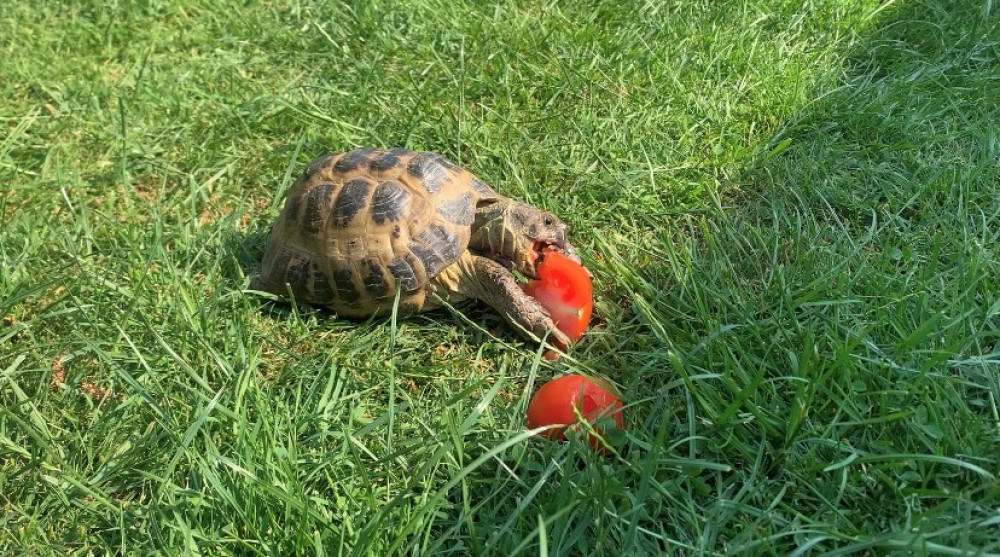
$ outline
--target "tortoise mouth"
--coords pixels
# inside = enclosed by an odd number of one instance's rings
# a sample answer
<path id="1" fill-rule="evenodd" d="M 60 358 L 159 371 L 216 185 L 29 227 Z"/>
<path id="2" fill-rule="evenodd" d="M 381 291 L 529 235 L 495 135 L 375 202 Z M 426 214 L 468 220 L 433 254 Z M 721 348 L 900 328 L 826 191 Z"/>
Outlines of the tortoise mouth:
<path id="1" fill-rule="evenodd" d="M 562 247 L 555 242 L 546 240 L 546 241 L 534 241 L 528 256 L 530 264 L 530 278 L 538 278 L 538 267 L 544 259 L 546 251 L 553 250 L 562 251 Z"/>
<path id="2" fill-rule="evenodd" d="M 530 279 L 535 279 L 539 278 L 538 271 L 538 267 L 544 259 L 546 251 L 556 250 L 565 253 L 565 250 L 555 242 L 551 241 L 534 241 L 527 250 L 525 250 L 522 263 L 516 263 L 510 259 L 499 255 L 494 255 L 490 258 L 500 264 L 508 270 L 511 271 L 517 270 Z"/>
<path id="3" fill-rule="evenodd" d="M 534 241 L 530 254 L 531 262 L 530 278 L 538 278 L 538 267 L 544 260 L 547 252 L 556 252 L 581 266 L 589 277 L 593 277 L 591 271 L 582 265 L 581 259 L 572 245 L 568 243 L 561 243 L 553 241 Z"/>

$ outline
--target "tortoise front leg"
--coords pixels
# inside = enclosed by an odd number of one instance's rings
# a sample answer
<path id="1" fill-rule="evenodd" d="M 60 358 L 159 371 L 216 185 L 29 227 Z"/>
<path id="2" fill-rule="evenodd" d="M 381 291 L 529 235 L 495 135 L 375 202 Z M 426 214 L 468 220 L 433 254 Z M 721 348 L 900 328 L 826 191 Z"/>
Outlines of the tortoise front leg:
<path id="1" fill-rule="evenodd" d="M 467 253 L 457 263 L 462 274 L 454 288 L 463 296 L 478 299 L 491 306 L 506 320 L 526 338 L 537 341 L 548 335 L 551 343 L 566 347 L 572 343 L 567 336 L 557 329 L 547 310 L 537 301 L 525 293 L 517 283 L 512 273 L 498 263 L 485 257 L 473 255 Z"/>

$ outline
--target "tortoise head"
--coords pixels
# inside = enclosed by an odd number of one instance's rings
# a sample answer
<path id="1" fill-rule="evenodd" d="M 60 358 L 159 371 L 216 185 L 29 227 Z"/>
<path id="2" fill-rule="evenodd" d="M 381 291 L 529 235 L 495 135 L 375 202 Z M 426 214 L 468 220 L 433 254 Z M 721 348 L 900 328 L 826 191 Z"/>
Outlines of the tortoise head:
<path id="1" fill-rule="evenodd" d="M 567 240 L 568 226 L 554 215 L 527 204 L 509 199 L 505 199 L 481 204 L 477 209 L 470 242 L 470 249 L 515 269 L 532 278 L 537 278 L 537 266 L 543 250 L 552 247 L 578 263 L 580 259 L 576 251 Z"/>

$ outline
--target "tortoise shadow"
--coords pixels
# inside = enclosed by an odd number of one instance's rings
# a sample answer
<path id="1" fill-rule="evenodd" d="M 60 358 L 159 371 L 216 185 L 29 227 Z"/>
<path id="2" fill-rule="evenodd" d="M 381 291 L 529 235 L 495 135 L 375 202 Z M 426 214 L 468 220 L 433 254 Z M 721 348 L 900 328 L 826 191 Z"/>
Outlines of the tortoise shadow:
<path id="1" fill-rule="evenodd" d="M 262 221 L 258 221 L 249 225 L 245 230 L 241 230 L 236 227 L 230 227 L 222 233 L 218 247 L 223 264 L 221 270 L 223 278 L 232 285 L 245 286 L 249 283 L 250 279 L 258 273 L 270 230 L 270 224 Z"/>

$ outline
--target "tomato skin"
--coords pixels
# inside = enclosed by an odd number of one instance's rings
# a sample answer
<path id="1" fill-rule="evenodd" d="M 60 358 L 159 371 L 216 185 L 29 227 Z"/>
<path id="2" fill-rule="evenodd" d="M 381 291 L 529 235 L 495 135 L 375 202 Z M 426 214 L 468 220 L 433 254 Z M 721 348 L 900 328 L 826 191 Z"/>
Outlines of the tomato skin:
<path id="1" fill-rule="evenodd" d="M 532 280 L 522 287 L 527 294 L 535 299 L 548 310 L 558 329 L 574 342 L 580 338 L 589 325 L 593 307 L 593 287 L 589 276 L 584 268 L 556 250 L 546 250 L 537 268 L 538 279 Z M 558 346 L 562 349 L 569 348 L 565 346 Z"/>
<path id="2" fill-rule="evenodd" d="M 542 435 L 550 439 L 559 440 L 566 439 L 565 432 L 568 426 L 572 426 L 577 420 L 574 408 L 578 408 L 581 415 L 589 422 L 612 415 L 617 428 L 623 429 L 622 404 L 617 396 L 604 386 L 582 375 L 564 375 L 548 382 L 540 387 L 531 400 L 527 409 L 527 426 L 531 429 L 548 425 L 560 425 L 565 426 L 544 431 Z M 587 439 L 593 447 L 601 447 L 600 442 L 590 434 Z M 600 428 L 595 427 L 596 432 L 603 433 Z"/>

